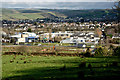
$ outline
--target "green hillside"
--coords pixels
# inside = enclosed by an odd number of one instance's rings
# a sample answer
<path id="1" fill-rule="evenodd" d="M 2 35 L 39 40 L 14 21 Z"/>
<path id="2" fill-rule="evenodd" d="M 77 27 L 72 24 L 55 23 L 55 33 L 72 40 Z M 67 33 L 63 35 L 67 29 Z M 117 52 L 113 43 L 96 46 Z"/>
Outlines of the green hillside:
<path id="1" fill-rule="evenodd" d="M 2 18 L 4 19 L 11 20 L 24 19 L 30 19 L 43 18 L 48 18 L 61 17 L 67 17 L 65 15 L 53 12 L 44 10 L 34 9 L 35 10 L 31 9 L 2 9 Z"/>
<path id="2" fill-rule="evenodd" d="M 3 19 L 11 20 L 26 19 L 30 19 L 45 18 L 50 18 L 61 17 L 65 18 L 67 17 L 71 18 L 82 17 L 86 19 L 100 18 L 109 17 L 107 18 L 111 19 L 117 15 L 111 11 L 113 10 L 102 10 L 98 9 L 94 10 L 95 9 L 91 10 L 93 9 L 89 10 L 75 10 L 59 9 L 4 9 L 6 8 L 2 9 L 3 16 L 2 14 Z"/>
<path id="3" fill-rule="evenodd" d="M 69 9 L 64 10 L 60 9 L 62 10 L 58 9 L 60 10 L 54 9 L 46 9 L 49 11 L 55 12 L 54 11 L 65 15 L 71 18 L 80 17 L 82 17 L 88 19 L 99 18 L 103 18 L 104 16 L 107 17 L 112 18 L 117 15 L 114 13 L 113 12 L 113 11 L 109 9 L 110 10 L 100 9 L 89 9 L 85 10 L 87 9 L 83 10 L 67 10 Z"/>

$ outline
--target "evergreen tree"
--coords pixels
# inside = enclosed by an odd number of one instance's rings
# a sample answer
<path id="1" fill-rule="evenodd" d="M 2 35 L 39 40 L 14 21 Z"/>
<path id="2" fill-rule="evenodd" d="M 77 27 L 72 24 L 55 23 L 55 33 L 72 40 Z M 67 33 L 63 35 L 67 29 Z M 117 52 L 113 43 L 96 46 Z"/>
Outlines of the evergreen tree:
<path id="1" fill-rule="evenodd" d="M 31 28 L 28 28 L 27 32 L 32 32 Z"/>

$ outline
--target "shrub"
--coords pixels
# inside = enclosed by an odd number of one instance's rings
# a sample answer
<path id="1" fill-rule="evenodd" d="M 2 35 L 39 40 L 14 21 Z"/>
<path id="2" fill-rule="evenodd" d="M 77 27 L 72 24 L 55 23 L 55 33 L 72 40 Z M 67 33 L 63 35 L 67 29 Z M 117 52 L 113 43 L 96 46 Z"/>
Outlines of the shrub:
<path id="1" fill-rule="evenodd" d="M 85 68 L 86 66 L 86 62 L 82 62 L 79 64 L 79 68 Z"/>
<path id="2" fill-rule="evenodd" d="M 112 49 L 115 47 L 112 45 L 111 44 L 109 48 Z"/>
<path id="3" fill-rule="evenodd" d="M 91 55 L 90 50 L 91 49 L 87 48 L 86 53 L 83 55 L 86 57 L 90 57 Z"/>
<path id="4" fill-rule="evenodd" d="M 97 50 L 95 52 L 95 56 L 103 56 L 103 49 L 101 47 L 97 48 Z"/>
<path id="5" fill-rule="evenodd" d="M 95 56 L 108 56 L 108 50 L 105 46 L 103 49 L 101 47 L 97 48 L 97 50 L 95 52 Z"/>
<path id="6" fill-rule="evenodd" d="M 91 69 L 92 67 L 92 65 L 90 64 L 88 64 L 88 68 Z"/>
<path id="7" fill-rule="evenodd" d="M 86 57 L 90 57 L 90 55 L 91 57 L 90 52 L 87 52 L 83 55 Z"/>
<path id="8" fill-rule="evenodd" d="M 117 46 L 114 50 L 114 55 L 116 56 L 120 56 L 120 45 L 118 48 Z"/>
<path id="9" fill-rule="evenodd" d="M 112 56 L 113 54 L 113 49 L 110 49 L 109 52 L 109 56 Z"/>
<path id="10" fill-rule="evenodd" d="M 11 38 L 10 43 L 15 43 L 16 42 L 15 38 Z"/>
<path id="11" fill-rule="evenodd" d="M 27 32 L 32 32 L 31 28 L 28 28 Z"/>
<path id="12" fill-rule="evenodd" d="M 109 48 L 105 47 L 103 49 L 103 54 L 104 56 L 108 56 L 108 49 Z"/>

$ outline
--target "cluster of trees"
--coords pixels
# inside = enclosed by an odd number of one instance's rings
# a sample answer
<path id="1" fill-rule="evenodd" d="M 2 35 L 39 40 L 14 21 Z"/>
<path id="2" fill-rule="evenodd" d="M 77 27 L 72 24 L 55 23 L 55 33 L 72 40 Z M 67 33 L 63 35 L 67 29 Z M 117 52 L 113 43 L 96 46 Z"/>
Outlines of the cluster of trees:
<path id="1" fill-rule="evenodd" d="M 95 56 L 120 56 L 120 46 L 116 47 L 113 47 L 111 44 L 109 48 L 105 47 L 104 48 L 100 47 L 96 49 L 98 50 L 95 51 Z"/>
<path id="2" fill-rule="evenodd" d="M 83 53 L 83 56 L 87 57 L 98 56 L 119 56 L 120 58 L 120 46 L 116 47 L 115 47 L 112 45 L 111 44 L 109 48 L 105 47 L 100 47 L 96 48 L 95 53 L 92 54 L 92 53 L 88 47 L 86 51 L 87 52 Z"/>

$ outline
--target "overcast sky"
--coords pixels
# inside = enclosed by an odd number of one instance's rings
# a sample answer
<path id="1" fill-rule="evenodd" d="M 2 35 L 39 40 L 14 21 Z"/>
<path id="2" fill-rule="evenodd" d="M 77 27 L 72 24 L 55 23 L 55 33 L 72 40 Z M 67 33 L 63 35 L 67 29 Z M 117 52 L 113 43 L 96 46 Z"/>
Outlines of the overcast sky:
<path id="1" fill-rule="evenodd" d="M 0 0 L 3 2 L 111 2 L 116 1 L 118 0 Z"/>
<path id="2" fill-rule="evenodd" d="M 40 8 L 55 9 L 109 9 L 113 7 L 114 5 L 114 1 L 117 1 L 115 0 L 2 0 L 2 8 Z"/>

